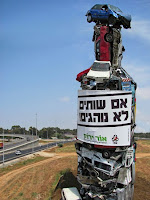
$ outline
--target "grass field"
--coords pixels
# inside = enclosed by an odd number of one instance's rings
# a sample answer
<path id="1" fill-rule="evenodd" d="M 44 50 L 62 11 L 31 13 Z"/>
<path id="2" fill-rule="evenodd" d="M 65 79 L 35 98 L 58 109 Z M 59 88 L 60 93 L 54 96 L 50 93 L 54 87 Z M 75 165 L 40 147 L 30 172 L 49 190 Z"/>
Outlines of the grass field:
<path id="1" fill-rule="evenodd" d="M 66 184 L 76 184 L 75 179 L 77 171 L 77 156 L 75 152 L 74 143 L 69 143 L 60 148 L 59 147 L 51 149 L 46 151 L 47 153 L 54 154 L 54 156 L 50 158 L 46 158 L 41 156 L 36 156 L 32 159 L 26 160 L 0 170 L 0 200 L 48 200 L 51 196 L 53 200 L 60 200 L 60 193 L 61 189 L 57 185 L 59 178 L 60 179 L 61 175 L 68 170 L 69 171 L 68 175 L 68 181 L 66 178 Z M 137 142 L 137 151 L 136 174 L 135 191 L 134 196 L 134 200 L 150 200 L 150 192 L 149 188 L 150 182 L 150 175 L 149 171 L 150 167 L 150 141 L 145 141 L 141 140 Z M 56 185 L 58 189 L 55 191 Z"/>

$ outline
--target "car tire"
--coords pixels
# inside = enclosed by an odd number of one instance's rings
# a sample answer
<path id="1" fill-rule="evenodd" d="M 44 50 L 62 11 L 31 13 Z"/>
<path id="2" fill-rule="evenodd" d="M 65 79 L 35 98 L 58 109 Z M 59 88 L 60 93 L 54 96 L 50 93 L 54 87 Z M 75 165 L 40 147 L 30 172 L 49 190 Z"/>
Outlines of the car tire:
<path id="1" fill-rule="evenodd" d="M 125 25 L 122 26 L 126 29 L 131 28 L 130 22 Z"/>
<path id="2" fill-rule="evenodd" d="M 93 145 L 89 144 L 87 144 L 87 148 L 90 150 L 93 150 Z"/>
<path id="3" fill-rule="evenodd" d="M 104 150 L 102 153 L 103 158 L 109 159 L 111 155 L 111 154 L 109 150 Z"/>
<path id="4" fill-rule="evenodd" d="M 92 22 L 92 18 L 91 14 L 88 14 L 87 17 L 87 22 L 91 23 Z"/>
<path id="5" fill-rule="evenodd" d="M 110 15 L 108 19 L 108 23 L 112 25 L 115 25 L 116 21 L 116 18 L 112 15 Z"/>
<path id="6" fill-rule="evenodd" d="M 110 43 L 113 42 L 113 35 L 110 33 L 106 33 L 104 37 L 105 41 Z"/>

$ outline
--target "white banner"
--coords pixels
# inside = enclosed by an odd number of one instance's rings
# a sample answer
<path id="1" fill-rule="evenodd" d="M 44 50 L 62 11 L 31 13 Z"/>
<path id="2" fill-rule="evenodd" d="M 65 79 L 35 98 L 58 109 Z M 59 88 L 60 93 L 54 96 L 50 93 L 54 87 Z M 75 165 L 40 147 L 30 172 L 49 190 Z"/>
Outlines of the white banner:
<path id="1" fill-rule="evenodd" d="M 114 90 L 116 91 L 96 90 L 78 90 L 78 117 L 77 138 L 80 140 L 89 143 L 110 146 L 125 146 L 130 145 L 131 113 L 132 97 L 132 93 L 127 91 L 120 91 Z"/>

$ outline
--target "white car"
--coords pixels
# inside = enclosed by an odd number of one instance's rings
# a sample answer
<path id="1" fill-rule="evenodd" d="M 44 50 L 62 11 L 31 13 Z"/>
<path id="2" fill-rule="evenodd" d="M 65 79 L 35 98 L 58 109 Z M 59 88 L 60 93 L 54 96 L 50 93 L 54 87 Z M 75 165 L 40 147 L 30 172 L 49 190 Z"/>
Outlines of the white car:
<path id="1" fill-rule="evenodd" d="M 101 81 L 99 80 L 103 81 L 105 79 L 109 79 L 112 73 L 112 70 L 110 61 L 98 61 L 96 59 L 91 67 L 90 71 L 88 72 L 86 77 L 89 79 L 95 79 L 97 81 Z"/>
<path id="2" fill-rule="evenodd" d="M 16 150 L 18 151 L 15 151 L 16 156 L 17 155 L 21 155 L 22 154 L 20 150 Z"/>
<path id="3" fill-rule="evenodd" d="M 78 188 L 72 187 L 70 188 L 63 188 L 61 192 L 62 200 L 82 200 L 82 199 L 77 189 Z"/>

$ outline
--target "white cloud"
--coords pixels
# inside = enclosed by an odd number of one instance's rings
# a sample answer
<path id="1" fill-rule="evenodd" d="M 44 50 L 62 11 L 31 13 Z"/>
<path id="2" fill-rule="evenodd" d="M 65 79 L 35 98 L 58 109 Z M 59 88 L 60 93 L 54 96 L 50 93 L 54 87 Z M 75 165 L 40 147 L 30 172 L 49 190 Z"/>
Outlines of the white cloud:
<path id="1" fill-rule="evenodd" d="M 70 100 L 70 98 L 66 96 L 62 97 L 60 99 L 61 102 L 69 102 Z"/>
<path id="2" fill-rule="evenodd" d="M 139 88 L 138 86 L 137 91 L 137 97 L 138 97 L 144 100 L 150 100 L 150 87 L 144 88 Z"/>
<path id="3" fill-rule="evenodd" d="M 149 42 L 150 42 L 150 35 L 149 33 L 150 21 L 146 20 L 148 21 L 144 20 L 133 20 L 131 26 L 132 26 L 131 29 L 128 29 L 124 31 L 125 34 L 126 32 L 128 36 L 130 35 L 136 37 L 136 36 L 141 38 Z"/>
<path id="4" fill-rule="evenodd" d="M 129 62 L 127 61 L 124 62 L 123 67 L 131 76 L 137 83 L 138 86 L 143 87 L 147 86 L 147 88 L 150 84 L 149 82 L 150 78 L 150 69 L 148 65 L 147 64 L 143 64 L 142 66 L 142 64 L 137 61 L 139 60 L 134 60 L 134 62 L 132 61 Z"/>

